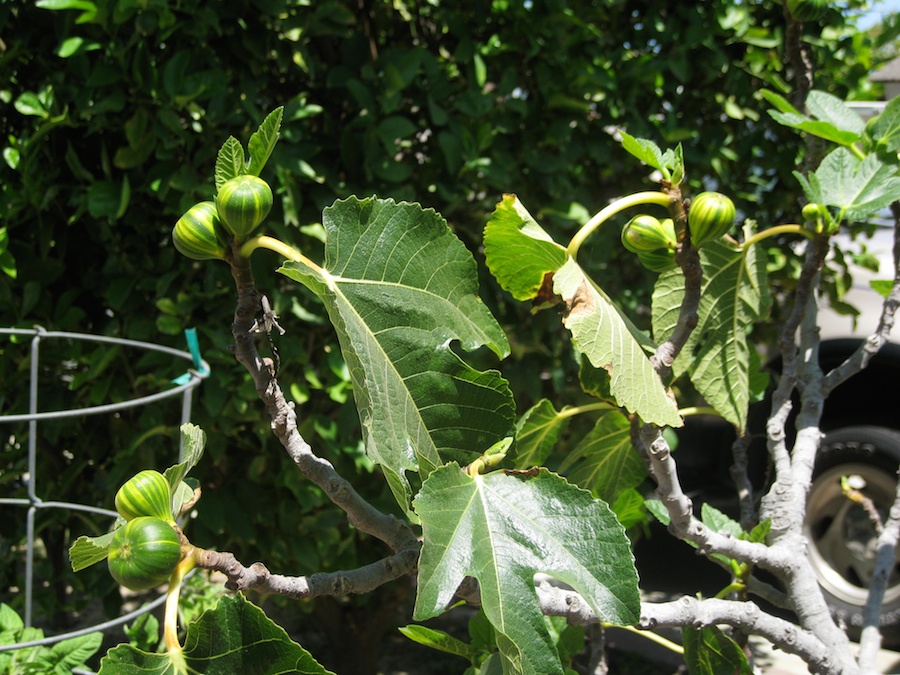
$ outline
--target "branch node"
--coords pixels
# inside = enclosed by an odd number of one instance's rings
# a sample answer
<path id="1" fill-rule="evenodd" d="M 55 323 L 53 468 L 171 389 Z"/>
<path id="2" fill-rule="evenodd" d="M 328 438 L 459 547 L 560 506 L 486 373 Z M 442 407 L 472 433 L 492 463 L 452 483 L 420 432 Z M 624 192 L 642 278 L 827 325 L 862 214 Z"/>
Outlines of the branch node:
<path id="1" fill-rule="evenodd" d="M 347 502 L 350 496 L 346 482 L 340 478 L 334 478 L 327 483 L 326 492 L 333 503 L 338 504 Z"/>
<path id="2" fill-rule="evenodd" d="M 576 594 L 569 593 L 565 596 L 565 600 L 566 604 L 569 608 L 575 612 L 580 611 L 581 607 L 581 598 Z"/>

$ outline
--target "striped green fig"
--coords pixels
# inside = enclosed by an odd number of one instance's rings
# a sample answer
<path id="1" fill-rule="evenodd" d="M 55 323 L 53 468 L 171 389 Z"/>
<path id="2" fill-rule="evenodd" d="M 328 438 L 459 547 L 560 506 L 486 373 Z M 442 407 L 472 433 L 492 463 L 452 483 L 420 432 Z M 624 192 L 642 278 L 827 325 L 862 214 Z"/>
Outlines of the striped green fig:
<path id="1" fill-rule="evenodd" d="M 253 232 L 268 214 L 272 207 L 273 201 L 272 190 L 264 180 L 252 175 L 241 175 L 227 181 L 219 187 L 215 200 L 219 215 L 225 227 L 238 241 L 242 241 Z"/>
<path id="2" fill-rule="evenodd" d="M 622 242 L 626 249 L 635 253 L 647 252 L 662 249 L 674 250 L 677 244 L 673 221 L 667 218 L 662 222 L 650 215 L 638 215 L 631 219 L 622 230 L 621 237 Z"/>
<path id="3" fill-rule="evenodd" d="M 228 246 L 225 233 L 218 216 L 215 204 L 209 200 L 194 205 L 175 224 L 172 235 L 175 248 L 186 257 L 197 260 L 220 259 L 224 260 Z"/>
<path id="4" fill-rule="evenodd" d="M 796 21 L 803 22 L 818 21 L 823 15 L 825 11 L 829 6 L 830 0 L 786 0 L 787 8 L 789 13 Z"/>
<path id="5" fill-rule="evenodd" d="M 180 538 L 173 526 L 158 518 L 145 516 L 132 519 L 115 531 L 109 548 L 108 567 L 111 575 L 120 585 L 136 591 L 149 589 L 166 582 L 175 569 L 182 557 Z"/>
<path id="6" fill-rule="evenodd" d="M 659 249 L 652 251 L 644 251 L 637 254 L 643 266 L 648 270 L 660 273 L 673 269 L 676 265 L 675 258 L 675 252 L 667 249 Z"/>
<path id="7" fill-rule="evenodd" d="M 143 516 L 152 516 L 172 523 L 172 500 L 169 482 L 162 474 L 154 470 L 143 470 L 126 482 L 118 491 L 115 497 L 115 503 L 116 509 L 121 516 L 127 520 Z"/>
<path id="8" fill-rule="evenodd" d="M 728 232 L 732 227 L 735 221 L 736 211 L 733 201 L 727 196 L 717 192 L 703 192 L 695 197 L 690 204 L 688 220 L 692 243 L 696 248 L 709 241 L 716 240 Z"/>

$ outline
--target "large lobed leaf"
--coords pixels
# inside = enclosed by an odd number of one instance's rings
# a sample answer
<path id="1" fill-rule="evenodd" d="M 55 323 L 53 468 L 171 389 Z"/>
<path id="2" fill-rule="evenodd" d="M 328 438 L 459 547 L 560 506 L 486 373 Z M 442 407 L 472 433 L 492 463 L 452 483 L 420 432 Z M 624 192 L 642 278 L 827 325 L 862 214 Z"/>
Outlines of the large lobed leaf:
<path id="1" fill-rule="evenodd" d="M 405 472 L 418 470 L 423 478 L 450 459 L 468 463 L 498 441 L 513 434 L 514 404 L 507 382 L 495 371 L 475 371 L 450 348 L 455 340 L 467 351 L 486 346 L 501 357 L 509 353 L 505 334 L 477 295 L 475 260 L 438 214 L 414 204 L 386 200 L 349 198 L 325 209 L 323 221 L 327 234 L 324 270 L 308 262 L 287 262 L 280 271 L 310 288 L 323 302 L 335 328 L 353 383 L 355 400 L 360 416 L 368 455 L 381 466 L 399 503 L 407 509 L 412 492 Z"/>
<path id="2" fill-rule="evenodd" d="M 743 251 L 719 241 L 706 243 L 700 251 L 703 281 L 698 324 L 674 365 L 675 374 L 687 372 L 693 384 L 715 410 L 740 430 L 745 428 L 751 391 L 750 382 L 753 347 L 748 340 L 747 333 L 752 323 L 764 317 L 771 303 L 771 298 L 766 281 L 765 258 L 753 247 Z M 654 336 L 661 340 L 671 334 L 676 324 L 684 292 L 681 275 L 674 271 L 661 276 L 654 290 L 652 312 Z"/>
<path id="3" fill-rule="evenodd" d="M 683 425 L 675 405 L 643 350 L 650 342 L 585 273 L 572 257 L 544 231 L 513 195 L 506 195 L 496 208 L 485 230 L 485 254 L 488 267 L 503 288 L 519 300 L 538 299 L 546 302 L 548 295 L 565 305 L 564 323 L 571 332 L 575 345 L 587 358 L 594 368 L 601 368 L 609 373 L 611 394 L 619 405 L 640 416 L 645 422 L 676 427 Z M 552 278 L 552 286 L 548 291 L 547 278 Z"/>
<path id="4" fill-rule="evenodd" d="M 203 613 L 195 622 L 189 625 L 181 658 L 164 653 L 148 653 L 125 643 L 113 649 L 102 659 L 99 675 L 118 675 L 124 673 L 140 673 L 144 675 L 185 675 L 189 673 L 257 675 L 330 675 L 300 644 L 292 641 L 284 630 L 270 620 L 262 611 L 240 595 L 221 598 L 214 609 Z"/>
<path id="5" fill-rule="evenodd" d="M 547 627 L 534 588 L 534 574 L 543 572 L 581 592 L 601 621 L 622 625 L 633 624 L 639 616 L 640 600 L 632 552 L 624 530 L 606 504 L 545 469 L 514 473 L 500 472 L 471 476 L 452 463 L 433 472 L 413 503 L 423 525 L 424 543 L 419 565 L 418 588 L 414 617 L 420 621 L 444 612 L 464 578 L 470 576 L 478 580 L 484 612 L 497 632 L 497 644 L 516 674 L 552 675 L 564 673 Z"/>

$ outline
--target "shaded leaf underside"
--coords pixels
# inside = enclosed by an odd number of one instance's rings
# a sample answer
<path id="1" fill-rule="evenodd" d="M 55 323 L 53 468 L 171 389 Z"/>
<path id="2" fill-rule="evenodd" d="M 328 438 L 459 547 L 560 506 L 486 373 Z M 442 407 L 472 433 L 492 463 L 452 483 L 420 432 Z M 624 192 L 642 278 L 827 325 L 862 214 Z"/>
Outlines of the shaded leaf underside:
<path id="1" fill-rule="evenodd" d="M 764 317 L 771 302 L 766 279 L 765 261 L 752 246 L 743 257 L 740 251 L 720 242 L 708 242 L 700 251 L 703 276 L 698 324 L 674 365 L 675 374 L 687 373 L 696 388 L 716 411 L 739 429 L 745 428 L 750 397 L 750 372 L 752 346 L 748 339 L 748 331 L 752 323 Z M 660 340 L 671 334 L 676 324 L 684 292 L 681 275 L 671 272 L 662 276 L 654 289 L 652 310 L 654 335 Z"/>
<path id="2" fill-rule="evenodd" d="M 627 489 L 637 487 L 647 476 L 646 468 L 634 448 L 630 436 L 631 426 L 628 418 L 616 410 L 604 414 L 566 459 L 560 469 L 573 482 L 591 491 L 598 497 L 611 504 Z"/>
<path id="3" fill-rule="evenodd" d="M 611 394 L 619 405 L 638 415 L 646 422 L 677 427 L 683 425 L 677 409 L 644 351 L 649 341 L 591 280 L 564 248 L 554 242 L 524 208 L 514 195 L 506 195 L 498 205 L 485 230 L 485 252 L 487 265 L 502 287 L 519 300 L 535 299 L 544 284 L 545 275 L 552 274 L 552 291 L 568 310 L 563 322 L 571 332 L 575 345 L 588 359 L 594 368 L 603 368 L 609 373 Z"/>
<path id="4" fill-rule="evenodd" d="M 502 358 L 509 350 L 504 333 L 477 295 L 475 261 L 439 215 L 418 205 L 387 200 L 350 198 L 325 210 L 323 220 L 327 233 L 325 269 L 300 262 L 287 262 L 280 271 L 314 291 L 325 305 L 335 329 L 350 373 L 368 455 L 381 466 L 399 503 L 407 509 L 412 492 L 405 472 L 418 470 L 423 477 L 448 460 L 469 462 L 496 442 L 512 434 L 515 407 L 507 382 L 495 371 L 477 371 L 466 363 L 451 348 L 455 341 L 466 351 L 486 346 Z"/>

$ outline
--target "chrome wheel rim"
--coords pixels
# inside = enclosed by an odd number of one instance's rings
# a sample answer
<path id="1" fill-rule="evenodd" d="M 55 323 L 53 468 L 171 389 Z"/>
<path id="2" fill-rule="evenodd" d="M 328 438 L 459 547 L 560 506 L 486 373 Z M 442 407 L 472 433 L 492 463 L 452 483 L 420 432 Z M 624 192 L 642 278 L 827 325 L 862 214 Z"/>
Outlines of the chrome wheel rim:
<path id="1" fill-rule="evenodd" d="M 847 604 L 861 607 L 866 601 L 874 570 L 877 538 L 877 530 L 865 508 L 843 495 L 841 484 L 841 476 L 855 476 L 862 480 L 861 492 L 873 502 L 883 521 L 894 499 L 896 488 L 896 480 L 878 467 L 870 464 L 855 463 L 836 466 L 825 471 L 815 479 L 809 495 L 806 520 L 804 528 L 809 544 L 810 560 L 819 583 L 830 595 Z M 887 604 L 900 599 L 900 567 L 897 563 L 895 550 L 895 564 L 891 571 L 884 601 Z"/>

